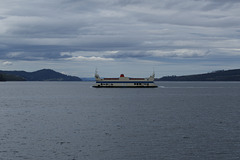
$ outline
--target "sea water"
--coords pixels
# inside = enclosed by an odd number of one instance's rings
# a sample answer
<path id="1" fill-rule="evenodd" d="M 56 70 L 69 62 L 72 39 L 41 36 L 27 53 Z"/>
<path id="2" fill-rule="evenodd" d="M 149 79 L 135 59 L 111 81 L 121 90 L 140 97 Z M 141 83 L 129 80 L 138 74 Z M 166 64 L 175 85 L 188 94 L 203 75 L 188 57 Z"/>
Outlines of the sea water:
<path id="1" fill-rule="evenodd" d="M 81 159 L 92 160 L 186 160 L 236 160 L 240 159 L 240 82 L 157 82 L 158 88 L 92 88 L 93 82 L 2 82 L 0 85 L 0 160 L 77 160 Z"/>

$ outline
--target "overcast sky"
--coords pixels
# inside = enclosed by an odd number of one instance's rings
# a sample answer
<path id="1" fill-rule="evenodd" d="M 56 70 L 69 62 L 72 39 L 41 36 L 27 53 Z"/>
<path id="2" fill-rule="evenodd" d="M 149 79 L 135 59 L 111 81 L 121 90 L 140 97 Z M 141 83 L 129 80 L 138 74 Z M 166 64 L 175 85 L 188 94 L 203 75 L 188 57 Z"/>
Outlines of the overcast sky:
<path id="1" fill-rule="evenodd" d="M 214 70 L 240 68 L 240 0 L 121 0 L 11 0 L 0 0 L 0 70 L 19 70 L 34 71 L 39 69 L 48 68 L 61 72 L 82 77 L 88 77 L 93 76 L 96 67 L 98 68 L 99 74 L 105 77 L 112 76 L 117 77 L 121 72 L 128 76 L 145 77 L 151 74 L 154 68 L 157 77 L 168 75 L 179 75 L 209 72 Z"/>

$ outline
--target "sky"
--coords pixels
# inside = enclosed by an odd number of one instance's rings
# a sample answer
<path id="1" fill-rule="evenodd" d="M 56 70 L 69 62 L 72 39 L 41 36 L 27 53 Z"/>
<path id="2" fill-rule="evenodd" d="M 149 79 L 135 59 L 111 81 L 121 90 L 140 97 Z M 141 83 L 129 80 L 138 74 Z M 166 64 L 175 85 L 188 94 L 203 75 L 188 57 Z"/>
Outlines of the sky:
<path id="1" fill-rule="evenodd" d="M 117 77 L 122 73 L 131 77 L 145 77 L 151 75 L 154 70 L 157 77 L 172 75 L 183 75 L 240 68 L 240 0 L 128 0 L 36 0 L 32 1 L 28 0 L 0 0 L 0 70 L 24 70 L 30 72 L 45 68 L 53 69 L 64 74 L 82 77 L 93 77 L 96 67 L 101 77 Z"/>

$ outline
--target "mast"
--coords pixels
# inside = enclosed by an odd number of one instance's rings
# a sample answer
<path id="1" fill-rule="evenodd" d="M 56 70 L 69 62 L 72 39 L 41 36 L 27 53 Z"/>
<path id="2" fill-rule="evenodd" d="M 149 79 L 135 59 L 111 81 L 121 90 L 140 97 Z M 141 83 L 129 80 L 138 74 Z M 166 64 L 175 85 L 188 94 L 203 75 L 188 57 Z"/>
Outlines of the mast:
<path id="1" fill-rule="evenodd" d="M 97 71 L 97 69 L 96 67 L 95 73 L 95 77 L 96 81 L 101 79 L 100 78 L 100 77 Z"/>
<path id="2" fill-rule="evenodd" d="M 149 78 L 149 80 L 154 81 L 155 76 L 155 72 L 154 70 L 152 74 Z"/>

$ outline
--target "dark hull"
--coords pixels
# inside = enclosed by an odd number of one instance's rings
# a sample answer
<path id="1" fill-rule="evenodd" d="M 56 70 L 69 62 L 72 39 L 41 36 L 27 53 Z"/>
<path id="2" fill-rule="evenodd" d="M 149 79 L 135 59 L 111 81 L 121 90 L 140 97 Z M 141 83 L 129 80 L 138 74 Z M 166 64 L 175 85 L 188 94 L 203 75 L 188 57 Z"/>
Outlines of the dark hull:
<path id="1" fill-rule="evenodd" d="M 156 88 L 159 86 L 91 86 L 94 88 Z"/>

